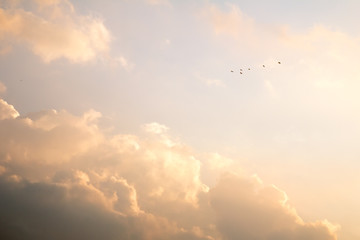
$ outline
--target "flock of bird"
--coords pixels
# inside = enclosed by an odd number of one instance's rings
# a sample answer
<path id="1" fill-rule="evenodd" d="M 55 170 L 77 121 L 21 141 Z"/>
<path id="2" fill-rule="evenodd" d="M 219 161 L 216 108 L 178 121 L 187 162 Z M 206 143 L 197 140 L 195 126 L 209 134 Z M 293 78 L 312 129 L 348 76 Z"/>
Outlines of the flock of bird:
<path id="1" fill-rule="evenodd" d="M 240 69 L 240 74 L 243 74 L 243 69 Z M 264 68 L 267 66 L 263 65 L 261 66 Z M 249 71 L 252 69 L 250 68 L 246 69 Z M 281 64 L 281 62 L 279 61 L 276 63 Z M 231 70 L 232 74 L 234 71 L 235 70 Z"/>

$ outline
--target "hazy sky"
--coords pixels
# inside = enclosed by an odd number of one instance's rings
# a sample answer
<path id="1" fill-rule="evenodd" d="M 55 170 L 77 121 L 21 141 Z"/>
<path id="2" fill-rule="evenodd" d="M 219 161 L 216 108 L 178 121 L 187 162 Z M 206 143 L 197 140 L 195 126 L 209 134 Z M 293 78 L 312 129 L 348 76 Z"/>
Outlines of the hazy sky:
<path id="1" fill-rule="evenodd" d="M 346 0 L 288 1 L 282 0 L 260 1 L 219 1 L 121 0 L 117 1 L 73 0 L 0 0 L 0 213 L 0 237 L 10 239 L 232 239 L 360 240 L 360 174 L 359 150 L 360 134 L 360 59 L 359 1 Z"/>

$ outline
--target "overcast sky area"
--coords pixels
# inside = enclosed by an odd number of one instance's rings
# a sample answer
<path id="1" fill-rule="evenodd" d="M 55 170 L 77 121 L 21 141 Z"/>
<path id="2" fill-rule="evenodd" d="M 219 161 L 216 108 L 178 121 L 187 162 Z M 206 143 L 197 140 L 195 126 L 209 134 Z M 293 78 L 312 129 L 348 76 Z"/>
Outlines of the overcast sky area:
<path id="1" fill-rule="evenodd" d="M 0 239 L 134 239 L 145 240 L 170 239 L 187 240 L 191 239 L 224 240 L 243 239 L 266 240 L 360 240 L 360 152 L 360 29 L 359 0 L 340 1 L 232 0 L 227 1 L 207 0 L 190 1 L 152 0 L 0 0 Z"/>

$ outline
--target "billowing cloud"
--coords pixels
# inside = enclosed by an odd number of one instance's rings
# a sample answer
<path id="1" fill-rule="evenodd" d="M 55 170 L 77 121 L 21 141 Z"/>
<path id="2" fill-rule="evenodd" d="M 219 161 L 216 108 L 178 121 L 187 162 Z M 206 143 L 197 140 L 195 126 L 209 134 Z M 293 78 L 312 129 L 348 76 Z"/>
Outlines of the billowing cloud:
<path id="1" fill-rule="evenodd" d="M 336 227 L 327 221 L 305 222 L 298 215 L 293 207 L 289 206 L 286 194 L 274 186 L 262 183 L 258 177 L 247 177 L 231 166 L 233 160 L 224 158 L 218 154 L 208 154 L 209 160 L 200 160 L 194 151 L 182 143 L 169 137 L 166 126 L 156 123 L 147 124 L 142 127 L 147 133 L 143 135 L 116 134 L 110 135 L 98 126 L 97 121 L 102 115 L 92 109 L 81 116 L 75 116 L 65 111 L 52 110 L 20 116 L 12 106 L 1 99 L 0 117 L 0 189 L 2 196 L 0 200 L 0 237 L 6 239 L 144 239 L 148 240 L 155 239 L 253 239 L 336 240 Z M 220 173 L 218 182 L 210 187 L 201 180 L 204 168 Z M 231 173 L 224 173 L 224 169 L 232 169 Z M 223 158 L 225 164 L 221 164 Z"/>
<path id="2" fill-rule="evenodd" d="M 0 237 L 3 239 L 168 239 L 176 236 L 187 235 L 179 231 L 174 224 L 169 223 L 166 219 L 157 217 L 150 214 L 140 213 L 136 215 L 132 214 L 124 215 L 108 207 L 108 201 L 103 194 L 90 184 L 84 178 L 77 173 L 73 175 L 68 176 L 67 182 L 52 183 L 40 182 L 34 183 L 24 180 L 16 180 L 5 175 L 0 177 L 0 188 L 3 194 L 0 203 L 2 214 L 0 222 Z M 127 203 L 125 199 L 121 199 L 121 205 L 125 207 Z M 117 192 L 121 191 L 122 184 L 119 184 Z M 125 193 L 119 197 L 128 197 Z"/>
<path id="3" fill-rule="evenodd" d="M 7 102 L 2 99 L 0 99 L 0 120 L 8 119 L 12 119 L 18 117 L 19 115 L 19 114 L 12 105 L 8 104 Z"/>
<path id="4" fill-rule="evenodd" d="M 326 220 L 313 223 L 305 223 L 296 213 L 295 209 L 291 208 L 287 203 L 287 197 L 285 193 L 274 186 L 266 186 L 260 182 L 255 178 L 251 180 L 229 174 L 222 177 L 217 186 L 212 189 L 210 193 L 210 201 L 216 213 L 217 219 L 217 226 L 225 239 L 281 239 L 294 240 L 307 239 L 326 240 L 335 239 L 333 231 L 337 229 L 337 226 L 332 225 Z"/>
<path id="5" fill-rule="evenodd" d="M 66 0 L 38 0 L 27 2 L 27 9 L 21 8 L 21 4 L 9 4 L 4 3 L 0 5 L 0 43 L 6 44 L 19 43 L 27 45 L 35 54 L 39 56 L 47 63 L 60 58 L 64 58 L 76 63 L 81 62 L 86 62 L 94 59 L 99 55 L 106 55 L 109 49 L 109 44 L 111 39 L 111 35 L 101 19 L 91 16 L 83 16 L 76 13 L 72 4 Z"/>

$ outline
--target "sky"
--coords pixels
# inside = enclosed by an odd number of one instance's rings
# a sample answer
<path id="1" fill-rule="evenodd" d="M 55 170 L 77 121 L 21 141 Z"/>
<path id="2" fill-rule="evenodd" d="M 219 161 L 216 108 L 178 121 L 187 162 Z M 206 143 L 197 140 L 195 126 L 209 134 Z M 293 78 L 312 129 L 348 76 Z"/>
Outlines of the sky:
<path id="1" fill-rule="evenodd" d="M 72 0 L 0 0 L 0 227 L 0 239 L 197 239 L 220 240 L 244 239 L 265 240 L 360 240 L 360 185 L 358 144 L 360 140 L 360 82 L 360 31 L 358 27 L 360 2 L 353 0 L 339 1 L 231 0 L 227 1 L 123 0 L 116 1 Z"/>

